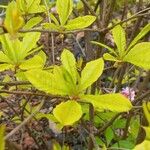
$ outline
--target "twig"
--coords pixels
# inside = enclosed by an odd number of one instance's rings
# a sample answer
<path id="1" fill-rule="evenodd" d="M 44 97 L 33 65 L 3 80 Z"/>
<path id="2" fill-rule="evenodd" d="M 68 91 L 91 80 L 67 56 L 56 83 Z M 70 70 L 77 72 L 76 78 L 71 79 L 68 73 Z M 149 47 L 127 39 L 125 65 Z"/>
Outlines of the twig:
<path id="1" fill-rule="evenodd" d="M 103 134 L 101 133 L 106 130 L 108 127 L 112 125 L 112 123 L 123 113 L 119 113 L 117 114 L 109 121 L 105 124 L 104 123 L 103 127 L 98 130 L 97 135 Z"/>
<path id="2" fill-rule="evenodd" d="M 0 86 L 9 86 L 22 85 L 27 85 L 32 84 L 30 82 L 26 81 L 12 81 L 10 82 L 0 82 Z"/>
<path id="3" fill-rule="evenodd" d="M 69 99 L 69 97 L 65 96 L 66 97 L 61 96 L 57 96 L 56 94 L 56 96 L 43 93 L 36 93 L 24 91 L 14 91 L 4 90 L 0 90 L 0 93 L 15 94 L 18 95 L 27 95 L 31 96 L 29 95 L 39 96 L 43 96 L 47 97 L 56 98 Z"/>
<path id="4" fill-rule="evenodd" d="M 36 115 L 36 112 L 37 114 L 42 107 L 44 103 L 44 101 L 43 99 L 41 103 L 34 112 L 28 117 L 19 125 L 15 128 L 9 133 L 5 136 L 5 140 L 9 139 L 9 138 L 22 128 L 25 124 L 26 126 L 26 122 L 27 123 L 31 120 L 34 115 Z"/>

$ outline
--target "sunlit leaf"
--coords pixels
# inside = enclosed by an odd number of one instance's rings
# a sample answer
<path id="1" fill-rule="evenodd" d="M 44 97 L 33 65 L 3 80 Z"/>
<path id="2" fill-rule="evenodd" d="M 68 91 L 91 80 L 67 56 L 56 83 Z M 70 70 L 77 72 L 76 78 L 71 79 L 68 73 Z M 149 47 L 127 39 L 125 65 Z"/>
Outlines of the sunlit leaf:
<path id="1" fill-rule="evenodd" d="M 13 2 L 9 3 L 6 11 L 6 17 L 4 21 L 4 26 L 8 32 L 12 35 L 13 35 L 23 26 L 24 22 L 24 20 L 20 13 L 20 12 L 17 5 L 15 1 L 11 1 Z"/>
<path id="2" fill-rule="evenodd" d="M 112 32 L 114 40 L 117 46 L 118 51 L 120 56 L 123 56 L 126 46 L 126 41 L 125 32 L 123 28 L 119 25 L 118 25 L 112 29 Z"/>
<path id="3" fill-rule="evenodd" d="M 53 113 L 56 118 L 61 124 L 65 126 L 70 125 L 71 125 L 80 119 L 82 115 L 82 110 L 80 104 L 79 104 L 75 101 L 71 100 L 69 101 L 60 103 L 60 104 L 55 107 L 57 108 L 54 108 Z"/>
<path id="4" fill-rule="evenodd" d="M 149 150 L 150 148 L 150 141 L 148 140 L 144 140 L 143 142 L 135 146 L 136 147 L 132 150 Z"/>
<path id="5" fill-rule="evenodd" d="M 84 68 L 81 73 L 81 79 L 80 83 L 81 82 L 79 86 L 79 90 L 81 91 L 85 89 L 91 85 L 93 83 L 99 78 L 103 71 L 104 65 L 103 59 L 101 58 L 98 59 L 93 61 L 88 62 Z"/>
<path id="6" fill-rule="evenodd" d="M 150 23 L 148 23 L 140 32 L 134 39 L 130 44 L 128 48 L 129 49 L 133 46 L 143 37 L 150 31 Z"/>
<path id="7" fill-rule="evenodd" d="M 145 69 L 150 69 L 150 42 L 142 42 L 144 43 L 140 43 L 134 46 L 128 53 L 124 58 L 124 62 L 125 61 L 129 62 L 137 66 L 141 67 Z"/>
<path id="8" fill-rule="evenodd" d="M 7 70 L 12 68 L 13 65 L 9 64 L 0 64 L 0 72 L 3 71 Z"/>
<path id="9" fill-rule="evenodd" d="M 109 52 L 115 54 L 115 56 L 119 55 L 115 52 L 115 50 L 108 46 L 104 44 L 94 41 L 90 42 L 97 45 L 98 45 L 107 49 L 108 49 Z"/>
<path id="10" fill-rule="evenodd" d="M 32 18 L 27 22 L 23 28 L 23 29 L 27 29 L 25 30 L 30 29 L 40 23 L 43 19 L 42 17 L 34 17 Z"/>
<path id="11" fill-rule="evenodd" d="M 72 78 L 73 83 L 76 84 L 77 80 L 77 76 L 76 61 L 74 56 L 69 50 L 65 49 L 64 49 L 61 55 L 61 59 L 63 66 L 68 72 Z"/>
<path id="12" fill-rule="evenodd" d="M 73 1 L 71 0 L 57 0 L 56 4 L 57 10 L 59 17 L 59 18 L 61 25 L 65 25 L 65 24 L 68 19 L 68 18 L 70 15 L 72 11 L 73 7 Z"/>
<path id="13" fill-rule="evenodd" d="M 64 85 L 60 85 L 59 83 L 59 79 L 54 78 L 54 74 L 48 72 L 43 70 L 37 69 L 33 69 L 35 70 L 32 70 L 25 72 L 25 74 L 27 78 L 33 85 L 34 86 L 38 89 L 47 93 L 57 95 L 68 95 L 68 90 L 66 90 L 66 86 Z"/>
<path id="14" fill-rule="evenodd" d="M 126 97 L 121 94 L 106 94 L 104 95 L 86 95 L 80 96 L 81 100 L 84 100 L 93 104 L 94 107 L 98 110 L 109 110 L 115 112 L 124 112 L 128 111 L 132 108 L 132 104 L 131 103 Z"/>
<path id="15" fill-rule="evenodd" d="M 78 17 L 76 18 L 68 21 L 66 25 L 64 27 L 68 30 L 73 30 L 82 29 L 87 27 L 91 25 L 96 19 L 96 17 L 94 16 L 86 15 L 88 16 Z"/>

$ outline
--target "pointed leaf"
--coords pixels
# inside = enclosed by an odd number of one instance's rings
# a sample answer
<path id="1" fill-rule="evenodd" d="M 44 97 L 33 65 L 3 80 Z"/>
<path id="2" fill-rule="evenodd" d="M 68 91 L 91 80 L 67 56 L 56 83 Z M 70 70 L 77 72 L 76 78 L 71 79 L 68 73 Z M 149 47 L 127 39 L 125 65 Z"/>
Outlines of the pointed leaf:
<path id="1" fill-rule="evenodd" d="M 142 42 L 144 43 L 140 43 L 134 46 L 128 53 L 124 58 L 123 60 L 131 63 L 137 66 L 141 67 L 145 69 L 150 69 L 150 42 Z"/>
<path id="2" fill-rule="evenodd" d="M 109 110 L 115 112 L 124 112 L 128 111 L 132 108 L 132 104 L 131 103 L 126 97 L 121 94 L 106 94 L 104 95 L 86 95 L 80 96 L 81 99 L 86 101 L 92 103 L 94 107 L 98 110 L 106 110 L 104 109 Z"/>
<path id="3" fill-rule="evenodd" d="M 115 50 L 110 47 L 106 45 L 95 41 L 91 41 L 91 43 L 96 44 L 105 48 L 109 50 L 108 51 L 114 54 L 115 54 L 115 56 L 119 55 L 115 52 Z"/>
<path id="4" fill-rule="evenodd" d="M 37 32 L 32 32 L 30 33 L 26 33 L 23 39 L 22 44 L 22 51 L 23 57 L 26 57 L 27 56 L 29 51 L 30 51 L 37 46 L 36 45 L 37 42 L 40 38 L 41 33 Z"/>
<path id="5" fill-rule="evenodd" d="M 9 3 L 6 11 L 6 17 L 4 21 L 4 26 L 8 32 L 12 35 L 13 35 L 23 26 L 24 22 L 24 20 L 20 13 L 20 12 L 15 1 L 11 1 L 13 2 Z"/>
<path id="6" fill-rule="evenodd" d="M 126 46 L 126 41 L 125 32 L 123 28 L 119 25 L 115 27 L 112 29 L 112 31 L 113 37 L 118 49 L 119 55 L 119 56 L 123 56 Z"/>
<path id="7" fill-rule="evenodd" d="M 60 103 L 60 104 L 55 107 L 57 108 L 54 108 L 53 113 L 55 117 L 61 124 L 65 126 L 74 124 L 77 121 L 81 118 L 82 114 L 82 110 L 80 104 L 79 105 L 76 101 L 70 100 L 69 101 Z"/>
<path id="8" fill-rule="evenodd" d="M 75 86 L 77 81 L 77 76 L 76 61 L 74 56 L 69 50 L 65 49 L 64 49 L 61 55 L 61 59 L 63 66 L 68 72 L 72 78 L 72 80 L 74 84 Z"/>
<path id="9" fill-rule="evenodd" d="M 82 71 L 81 74 L 81 82 L 79 86 L 79 90 L 81 91 L 85 89 L 91 85 L 93 83 L 99 78 L 103 71 L 104 65 L 103 59 L 101 58 L 98 59 L 93 61 L 92 61 L 86 64 L 86 65 Z"/>
<path id="10" fill-rule="evenodd" d="M 42 17 L 34 17 L 32 18 L 27 22 L 23 28 L 23 29 L 27 29 L 25 30 L 30 29 L 40 23 L 43 19 Z"/>
<path id="11" fill-rule="evenodd" d="M 65 25 L 65 24 L 68 19 L 68 18 L 70 15 L 72 11 L 73 7 L 73 1 L 71 0 L 57 0 L 56 5 L 57 10 L 59 17 L 59 18 L 61 25 Z"/>
<path id="12" fill-rule="evenodd" d="M 133 47 L 131 46 L 133 46 L 142 38 L 150 31 L 150 23 L 148 23 L 140 32 L 134 39 L 130 44 L 128 48 L 129 49 Z"/>
<path id="13" fill-rule="evenodd" d="M 56 95 L 68 95 L 68 90 L 66 90 L 66 86 L 64 85 L 60 85 L 59 83 L 59 79 L 54 78 L 54 75 L 53 74 L 46 71 L 44 71 L 39 69 L 35 69 L 33 70 L 32 70 L 25 72 L 25 75 L 27 78 L 33 85 L 34 86 L 38 89 L 47 93 L 53 94 Z"/>
<path id="14" fill-rule="evenodd" d="M 114 61 L 116 62 L 117 60 L 115 57 L 108 53 L 105 53 L 103 56 L 103 57 L 105 60 Z"/>
<path id="15" fill-rule="evenodd" d="M 12 61 L 6 56 L 8 55 L 5 55 L 1 50 L 0 52 L 0 62 L 7 62 L 8 63 Z"/>
<path id="16" fill-rule="evenodd" d="M 0 72 L 11 69 L 13 66 L 14 65 L 8 64 L 0 64 Z"/>
<path id="17" fill-rule="evenodd" d="M 25 12 L 31 14 L 44 12 L 46 10 L 44 5 L 40 5 L 41 1 L 42 0 L 25 0 L 25 9 L 26 7 Z"/>
<path id="18" fill-rule="evenodd" d="M 76 18 L 68 21 L 67 24 L 67 25 L 63 26 L 68 30 L 73 30 L 82 29 L 87 27 L 91 25 L 96 19 L 96 17 L 95 16 L 87 15 L 88 16 L 78 17 Z"/>
<path id="19" fill-rule="evenodd" d="M 19 67 L 20 69 L 27 70 L 39 68 L 43 69 L 42 68 L 44 67 L 44 63 L 42 58 L 40 56 L 36 55 L 35 56 L 23 62 Z"/>

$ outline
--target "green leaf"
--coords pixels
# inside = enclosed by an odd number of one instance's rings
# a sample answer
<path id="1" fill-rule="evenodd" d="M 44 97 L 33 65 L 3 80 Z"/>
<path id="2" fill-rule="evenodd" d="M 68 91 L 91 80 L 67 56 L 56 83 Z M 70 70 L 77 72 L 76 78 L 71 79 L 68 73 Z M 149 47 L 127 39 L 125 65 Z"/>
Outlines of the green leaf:
<path id="1" fill-rule="evenodd" d="M 103 59 L 101 58 L 98 59 L 90 62 L 88 62 L 84 68 L 81 73 L 81 79 L 79 87 L 80 92 L 81 91 L 85 89 L 91 85 L 93 83 L 99 78 L 103 71 L 104 65 Z"/>
<path id="2" fill-rule="evenodd" d="M 33 69 L 35 70 L 30 70 L 26 72 L 25 71 L 25 75 L 27 78 L 33 85 L 34 86 L 38 89 L 47 93 L 53 94 L 56 95 L 68 95 L 68 89 L 66 89 L 66 85 L 60 85 L 61 82 L 59 81 L 62 79 L 56 78 L 55 79 L 55 75 L 46 71 L 45 71 L 38 69 Z"/>
<path id="3" fill-rule="evenodd" d="M 66 70 L 63 70 L 65 69 L 61 66 L 55 66 L 53 70 L 54 78 L 54 80 L 58 83 L 54 83 L 57 84 L 58 88 L 61 84 L 61 88 L 62 86 L 64 90 L 65 88 L 66 93 L 69 95 L 70 95 L 77 90 L 74 88 L 76 88 L 74 84 L 72 83 L 72 79 L 70 79 L 70 76 Z"/>
<path id="4" fill-rule="evenodd" d="M 60 26 L 56 25 L 53 23 L 43 23 L 42 26 L 46 29 L 52 30 L 53 31 L 57 31 L 61 30 Z"/>
<path id="5" fill-rule="evenodd" d="M 30 29 L 40 23 L 43 19 L 42 17 L 34 17 L 32 18 L 27 22 L 23 28 L 23 29 L 27 29 L 25 30 Z"/>
<path id="6" fill-rule="evenodd" d="M 4 134 L 5 127 L 6 126 L 2 125 L 0 127 L 0 150 L 4 150 L 5 149 L 5 145 Z"/>
<path id="7" fill-rule="evenodd" d="M 121 94 L 106 94 L 104 95 L 86 95 L 80 96 L 81 99 L 86 101 L 92 103 L 94 107 L 98 110 L 106 110 L 104 109 L 116 112 L 124 112 L 128 111 L 132 108 L 132 104 L 131 103 L 126 97 Z"/>
<path id="8" fill-rule="evenodd" d="M 42 0 L 25 0 L 25 4 L 24 2 L 25 6 L 25 9 L 26 7 L 25 12 L 31 14 L 44 12 L 46 9 L 44 5 L 40 5 L 41 1 Z"/>
<path id="9" fill-rule="evenodd" d="M 128 50 L 131 48 L 142 38 L 150 31 L 150 23 L 146 25 L 134 39 L 130 44 L 128 48 Z"/>
<path id="10" fill-rule="evenodd" d="M 13 35 L 23 26 L 24 22 L 24 20 L 20 13 L 20 12 L 15 1 L 11 1 L 13 2 L 9 3 L 6 11 L 6 17 L 4 21 L 4 26 L 7 31 L 12 35 Z"/>
<path id="11" fill-rule="evenodd" d="M 105 60 L 114 61 L 116 62 L 117 60 L 115 57 L 108 53 L 105 53 L 103 56 L 103 57 Z"/>
<path id="12" fill-rule="evenodd" d="M 8 64 L 0 64 L 0 72 L 11 69 L 13 66 L 14 65 Z"/>
<path id="13" fill-rule="evenodd" d="M 107 141 L 107 145 L 108 147 L 110 143 L 114 137 L 114 133 L 112 129 L 110 127 L 105 130 L 105 136 Z"/>
<path id="14" fill-rule="evenodd" d="M 144 43 L 140 43 L 134 46 L 128 53 L 124 58 L 123 60 L 131 63 L 137 66 L 141 67 L 145 69 L 150 69 L 150 42 L 142 42 Z"/>
<path id="15" fill-rule="evenodd" d="M 91 41 L 91 43 L 96 44 L 105 48 L 108 49 L 109 52 L 114 54 L 115 56 L 119 56 L 118 55 L 115 51 L 115 50 L 110 47 L 106 45 L 95 41 Z"/>
<path id="16" fill-rule="evenodd" d="M 125 32 L 123 28 L 119 25 L 118 25 L 112 29 L 112 31 L 113 37 L 118 49 L 119 55 L 119 56 L 123 56 L 126 46 L 126 41 Z"/>
<path id="17" fill-rule="evenodd" d="M 57 108 L 54 108 L 53 113 L 55 117 L 61 124 L 65 126 L 74 124 L 77 121 L 81 118 L 82 114 L 82 110 L 80 104 L 79 105 L 76 101 L 70 100 L 69 101 L 60 103 L 60 104 L 55 107 Z"/>
<path id="18" fill-rule="evenodd" d="M 32 50 L 36 47 L 37 43 L 36 45 L 37 42 L 40 38 L 41 33 L 37 32 L 33 32 L 29 33 L 26 33 L 24 37 L 23 36 L 22 47 L 22 57 L 24 58 L 29 55 L 27 54 L 32 51 L 30 50 Z"/>
<path id="19" fill-rule="evenodd" d="M 59 17 L 60 22 L 62 26 L 65 25 L 65 24 L 68 19 L 68 18 L 72 12 L 73 8 L 73 1 L 71 0 L 57 0 L 56 5 L 57 10 Z"/>
<path id="20" fill-rule="evenodd" d="M 17 39 L 12 39 L 10 35 L 9 34 L 5 34 L 0 36 L 0 40 L 2 44 L 2 48 L 5 55 L 7 55 L 7 57 L 11 60 L 12 64 L 13 62 L 14 64 L 19 62 L 20 58 L 21 46 L 21 42 Z"/>
<path id="21" fill-rule="evenodd" d="M 26 70 L 40 68 L 42 69 L 44 67 L 44 63 L 42 58 L 40 56 L 36 55 L 35 56 L 27 60 L 22 63 L 21 64 L 19 67 L 21 69 Z"/>
<path id="22" fill-rule="evenodd" d="M 0 62 L 8 62 L 8 63 L 12 61 L 6 56 L 8 55 L 5 55 L 1 50 L 0 52 Z"/>
<path id="23" fill-rule="evenodd" d="M 149 150 L 150 148 L 150 141 L 148 140 L 144 140 L 143 142 L 135 146 L 136 147 L 132 150 Z"/>
<path id="24" fill-rule="evenodd" d="M 59 26 L 59 23 L 56 17 L 51 13 L 50 14 L 51 21 L 52 19 L 54 23 L 58 26 Z"/>
<path id="25" fill-rule="evenodd" d="M 64 49 L 61 55 L 61 59 L 63 66 L 68 72 L 72 78 L 72 80 L 74 84 L 75 86 L 77 81 L 77 76 L 76 61 L 74 56 L 69 50 L 65 49 Z"/>
<path id="26" fill-rule="evenodd" d="M 78 17 L 76 18 L 68 21 L 66 25 L 64 27 L 68 30 L 73 30 L 82 29 L 87 27 L 91 25 L 96 19 L 96 17 L 95 16 L 87 15 L 88 16 Z"/>

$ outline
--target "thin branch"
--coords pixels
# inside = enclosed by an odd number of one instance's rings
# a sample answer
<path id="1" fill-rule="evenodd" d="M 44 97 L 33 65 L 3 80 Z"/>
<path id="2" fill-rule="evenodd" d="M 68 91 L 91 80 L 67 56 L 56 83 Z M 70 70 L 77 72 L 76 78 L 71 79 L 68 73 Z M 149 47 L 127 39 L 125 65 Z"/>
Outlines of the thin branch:
<path id="1" fill-rule="evenodd" d="M 0 82 L 0 86 L 9 86 L 22 85 L 27 85 L 32 84 L 30 82 L 26 81 L 15 81 L 13 82 Z"/>
<path id="2" fill-rule="evenodd" d="M 32 117 L 36 115 L 42 107 L 45 101 L 43 99 L 41 103 L 34 112 L 29 116 L 19 125 L 15 128 L 9 133 L 5 136 L 5 140 L 7 140 L 8 139 L 18 131 L 32 119 Z"/>
<path id="3" fill-rule="evenodd" d="M 110 27 L 99 29 L 100 28 L 95 29 L 85 28 L 85 29 L 70 31 L 65 31 L 59 32 L 61 31 L 56 31 L 52 30 L 44 29 L 35 28 L 27 30 L 23 30 L 23 29 L 18 32 L 24 33 L 29 32 L 38 32 L 49 33 L 53 33 L 57 34 L 58 33 L 67 34 L 71 34 L 83 31 L 99 32 L 100 33 L 107 32 L 109 30 L 113 29 L 115 26 L 120 25 L 124 23 L 132 20 L 142 16 L 149 15 L 150 13 L 146 13 L 140 14 L 142 12 L 146 11 L 150 10 L 150 8 L 146 8 L 148 9 L 145 9 L 142 11 L 141 10 L 139 14 L 139 12 L 128 18 L 115 24 Z"/>
<path id="4" fill-rule="evenodd" d="M 47 97 L 56 98 L 69 99 L 69 97 L 65 96 L 66 97 L 60 96 L 55 96 L 57 95 L 53 96 L 55 95 L 51 95 L 43 93 L 36 93 L 24 91 L 14 91 L 4 90 L 0 90 L 0 93 L 15 94 L 18 95 L 26 95 L 30 96 L 31 95 L 38 96 L 42 96 Z"/>

